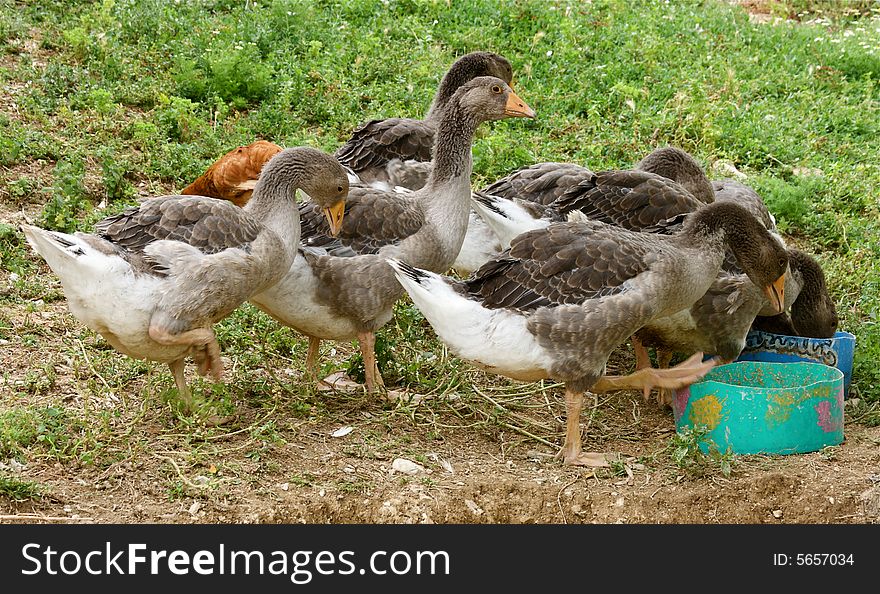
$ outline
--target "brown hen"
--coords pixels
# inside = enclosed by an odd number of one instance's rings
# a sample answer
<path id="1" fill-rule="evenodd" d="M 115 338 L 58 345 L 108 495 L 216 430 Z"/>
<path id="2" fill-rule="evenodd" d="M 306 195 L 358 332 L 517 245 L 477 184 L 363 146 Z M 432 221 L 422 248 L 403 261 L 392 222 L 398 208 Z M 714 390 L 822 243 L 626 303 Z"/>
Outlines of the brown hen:
<path id="1" fill-rule="evenodd" d="M 242 208 L 251 197 L 255 183 L 264 165 L 283 148 L 266 140 L 259 140 L 245 146 L 240 146 L 226 154 L 208 168 L 206 172 L 180 192 L 184 195 L 198 195 L 226 199 Z"/>

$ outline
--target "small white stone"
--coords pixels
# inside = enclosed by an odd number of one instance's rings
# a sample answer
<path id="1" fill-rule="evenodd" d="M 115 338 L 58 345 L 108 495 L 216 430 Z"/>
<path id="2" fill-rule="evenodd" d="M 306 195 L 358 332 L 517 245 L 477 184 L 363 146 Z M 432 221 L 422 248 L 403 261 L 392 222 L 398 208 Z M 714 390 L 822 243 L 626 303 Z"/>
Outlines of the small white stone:
<path id="1" fill-rule="evenodd" d="M 285 483 L 281 483 L 279 486 L 282 491 L 288 491 L 289 489 L 289 483 L 287 482 L 283 482 Z"/>
<path id="2" fill-rule="evenodd" d="M 478 516 L 484 513 L 482 509 L 473 501 L 469 499 L 465 499 L 465 504 L 474 515 Z"/>
<path id="3" fill-rule="evenodd" d="M 726 177 L 733 177 L 739 179 L 746 179 L 747 175 L 738 170 L 734 164 L 729 161 L 720 160 L 712 163 L 712 169 L 721 176 Z"/>
<path id="4" fill-rule="evenodd" d="M 9 281 L 14 283 L 20 279 L 20 277 L 17 273 L 13 272 L 12 271 L 9 275 Z"/>
<path id="5" fill-rule="evenodd" d="M 197 501 L 195 501 L 190 507 L 188 511 L 190 515 L 195 516 L 201 508 L 202 506 L 201 502 Z"/>
<path id="6" fill-rule="evenodd" d="M 776 519 L 779 519 L 783 517 L 783 511 L 781 510 L 774 510 L 773 509 L 772 514 Z"/>
<path id="7" fill-rule="evenodd" d="M 395 458 L 392 464 L 392 471 L 394 471 L 410 475 L 414 475 L 425 470 L 424 467 L 410 460 L 402 458 Z"/>
<path id="8" fill-rule="evenodd" d="M 792 168 L 792 173 L 797 176 L 802 177 L 821 177 L 825 174 L 821 169 L 817 168 L 802 167 L 798 166 Z"/>

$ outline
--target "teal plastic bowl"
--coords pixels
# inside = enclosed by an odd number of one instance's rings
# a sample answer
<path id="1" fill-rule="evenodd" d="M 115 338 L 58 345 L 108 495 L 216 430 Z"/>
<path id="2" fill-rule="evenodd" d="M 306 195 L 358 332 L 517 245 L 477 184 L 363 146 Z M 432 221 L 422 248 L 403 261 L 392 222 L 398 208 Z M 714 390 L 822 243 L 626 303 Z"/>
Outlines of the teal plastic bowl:
<path id="1" fill-rule="evenodd" d="M 713 443 L 721 453 L 729 451 L 736 454 L 788 454 L 818 451 L 824 447 L 843 443 L 843 423 L 844 383 L 843 373 L 837 368 L 818 363 L 804 362 L 781 363 L 757 361 L 743 361 L 719 366 L 710 371 L 702 380 L 686 388 L 674 391 L 673 408 L 677 430 L 702 426 L 708 430 L 707 439 L 699 445 L 705 453 Z"/>

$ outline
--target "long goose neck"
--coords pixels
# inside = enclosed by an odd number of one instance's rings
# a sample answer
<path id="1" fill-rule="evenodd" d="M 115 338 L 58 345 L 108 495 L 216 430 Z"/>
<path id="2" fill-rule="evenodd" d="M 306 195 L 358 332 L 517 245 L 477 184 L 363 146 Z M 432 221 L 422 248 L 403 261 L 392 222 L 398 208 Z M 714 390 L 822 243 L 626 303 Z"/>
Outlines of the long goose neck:
<path id="1" fill-rule="evenodd" d="M 306 171 L 306 162 L 296 159 L 285 159 L 279 162 L 270 162 L 264 169 L 255 187 L 251 198 L 243 209 L 275 232 L 281 239 L 288 250 L 295 251 L 299 243 L 301 233 L 299 212 L 296 206 L 296 192 Z"/>
<path id="2" fill-rule="evenodd" d="M 453 101 L 448 106 L 437 132 L 432 170 L 425 187 L 420 190 L 419 199 L 425 214 L 425 224 L 421 230 L 400 244 L 399 257 L 411 264 L 437 272 L 445 271 L 453 262 L 460 251 L 468 226 L 471 191 L 470 179 L 472 171 L 471 145 L 478 122 L 475 116 Z"/>
<path id="3" fill-rule="evenodd" d="M 439 122 L 442 118 L 448 103 L 455 93 L 457 89 L 473 77 L 471 73 L 459 63 L 452 66 L 442 79 L 428 112 L 424 119 L 435 122 Z"/>
<path id="4" fill-rule="evenodd" d="M 436 188 L 446 185 L 452 180 L 459 178 L 470 178 L 472 165 L 471 158 L 471 148 L 475 132 L 479 123 L 475 115 L 461 106 L 458 102 L 451 102 L 447 107 L 437 129 L 433 151 L 433 158 L 432 169 L 425 187 Z"/>

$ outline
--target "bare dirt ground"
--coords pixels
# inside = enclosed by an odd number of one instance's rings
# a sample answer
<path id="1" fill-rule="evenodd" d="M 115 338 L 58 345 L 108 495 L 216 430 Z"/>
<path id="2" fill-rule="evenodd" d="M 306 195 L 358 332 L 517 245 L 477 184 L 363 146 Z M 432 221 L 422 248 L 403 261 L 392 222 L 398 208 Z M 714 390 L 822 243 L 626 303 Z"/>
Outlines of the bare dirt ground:
<path id="1" fill-rule="evenodd" d="M 0 347 L 0 404 L 4 410 L 27 406 L 64 406 L 79 422 L 66 431 L 83 435 L 83 446 L 60 458 L 35 447 L 23 465 L 11 459 L 0 461 L 5 472 L 42 486 L 42 498 L 18 502 L 0 496 L 1 522 L 194 523 L 875 523 L 880 508 L 880 427 L 865 427 L 848 416 L 843 445 L 804 455 L 738 457 L 729 478 L 712 466 L 701 475 L 674 465 L 670 455 L 674 424 L 671 413 L 629 392 L 601 396 L 595 411 L 585 410 L 582 420 L 588 449 L 620 453 L 620 462 L 609 469 L 586 470 L 563 467 L 552 458 L 563 436 L 564 408 L 560 386 L 511 395 L 508 385 L 505 402 L 517 402 L 521 410 L 495 420 L 473 416 L 462 398 L 493 399 L 491 378 L 474 371 L 482 396 L 466 389 L 391 403 L 356 394 L 313 393 L 305 400 L 322 414 L 288 415 L 297 396 L 280 393 L 236 401 L 232 418 L 220 428 L 174 415 L 155 385 L 172 385 L 165 367 L 147 365 L 119 390 L 101 386 L 123 356 L 106 350 L 100 337 L 87 334 L 68 312 L 56 282 L 44 303 L 4 306 L 3 315 L 13 327 Z M 0 221 L 16 225 L 26 213 L 7 205 L 0 210 Z M 421 468 L 411 475 L 394 469 L 397 457 L 417 462 Z M 52 373 L 51 389 L 21 390 Z M 624 368 L 632 362 L 623 350 L 611 363 Z M 302 381 L 300 368 L 291 363 L 290 382 Z M 9 290 L 9 272 L 0 270 L 0 289 Z M 533 424 L 508 422 L 528 418 Z M 44 281 L 53 285 L 48 269 Z M 226 360 L 233 371 L 238 362 Z"/>

